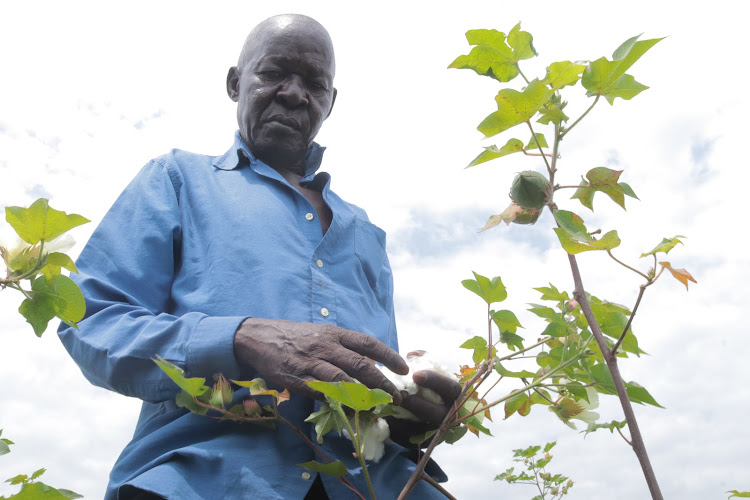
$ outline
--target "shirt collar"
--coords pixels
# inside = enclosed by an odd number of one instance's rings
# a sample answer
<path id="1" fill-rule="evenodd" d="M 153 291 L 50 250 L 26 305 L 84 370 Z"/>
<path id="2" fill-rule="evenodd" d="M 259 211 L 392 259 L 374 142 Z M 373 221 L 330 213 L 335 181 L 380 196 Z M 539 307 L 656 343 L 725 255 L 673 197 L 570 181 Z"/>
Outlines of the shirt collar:
<path id="1" fill-rule="evenodd" d="M 232 147 L 223 155 L 219 157 L 214 161 L 213 166 L 222 170 L 232 170 L 248 164 L 255 169 L 261 165 L 269 167 L 252 153 L 241 137 L 238 129 L 235 134 L 234 143 Z M 323 154 L 326 148 L 321 146 L 314 141 L 304 160 L 305 166 L 305 173 L 300 182 L 308 182 L 312 180 L 315 174 L 320 167 Z"/>

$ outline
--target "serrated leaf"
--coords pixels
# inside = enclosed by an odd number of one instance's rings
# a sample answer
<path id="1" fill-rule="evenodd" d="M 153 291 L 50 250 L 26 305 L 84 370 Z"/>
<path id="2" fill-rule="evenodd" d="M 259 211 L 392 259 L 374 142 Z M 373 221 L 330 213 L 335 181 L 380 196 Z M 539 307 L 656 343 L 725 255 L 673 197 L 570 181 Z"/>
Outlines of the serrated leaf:
<path id="1" fill-rule="evenodd" d="M 688 271 L 683 268 L 676 269 L 672 267 L 670 262 L 665 261 L 659 263 L 662 267 L 668 269 L 674 278 L 681 282 L 686 286 L 686 291 L 688 288 L 688 281 L 691 281 L 697 284 L 697 282 Z"/>
<path id="2" fill-rule="evenodd" d="M 625 72 L 647 51 L 663 38 L 637 41 L 640 35 L 629 39 L 620 46 L 613 54 L 613 60 L 610 61 L 603 57 L 592 62 L 584 70 L 581 81 L 589 96 L 598 94 L 607 96 L 608 92 L 615 92 L 619 85 L 625 85 L 617 82 L 625 76 Z"/>
<path id="3" fill-rule="evenodd" d="M 470 45 L 475 45 L 468 55 L 460 56 L 450 64 L 448 68 L 467 69 L 472 69 L 479 75 L 492 77 L 502 82 L 508 82 L 519 74 L 517 66 L 518 61 L 533 57 L 536 53 L 533 48 L 531 35 L 526 32 L 520 31 L 520 22 L 511 31 L 506 38 L 504 33 L 493 30 L 471 30 L 466 33 L 466 38 Z"/>
<path id="4" fill-rule="evenodd" d="M 679 238 L 684 238 L 686 237 L 681 235 L 677 235 L 671 238 L 663 238 L 661 242 L 657 245 L 650 251 L 646 253 L 642 253 L 640 257 L 645 257 L 650 255 L 654 255 L 659 252 L 662 252 L 666 254 L 672 249 L 679 244 L 684 244 Z"/>
<path id="5" fill-rule="evenodd" d="M 464 168 L 469 168 L 494 159 L 509 155 L 510 154 L 520 152 L 524 150 L 523 142 L 518 139 L 512 139 L 514 138 L 508 140 L 506 144 L 500 148 L 495 145 L 485 147 L 483 152 L 481 153 Z"/>
<path id="6" fill-rule="evenodd" d="M 467 289 L 473 292 L 479 296 L 489 304 L 504 301 L 507 297 L 507 292 L 500 277 L 496 277 L 489 279 L 483 276 L 473 272 L 475 279 L 473 280 L 463 280 L 462 285 Z"/>
<path id="7" fill-rule="evenodd" d="M 380 404 L 392 402 L 392 397 L 387 393 L 380 389 L 370 389 L 363 384 L 350 382 L 335 382 L 309 381 L 307 385 L 339 403 L 355 410 L 368 410 Z"/>
<path id="8" fill-rule="evenodd" d="M 512 311 L 506 310 L 502 310 L 492 313 L 492 319 L 501 331 L 507 331 L 514 334 L 518 328 L 523 328 L 516 316 Z"/>
<path id="9" fill-rule="evenodd" d="M 493 136 L 510 128 L 530 120 L 551 96 L 553 91 L 536 78 L 521 92 L 511 89 L 501 89 L 495 98 L 498 110 L 487 116 L 477 128 L 487 137 Z"/>
<path id="10" fill-rule="evenodd" d="M 42 240 L 51 241 L 70 229 L 91 221 L 75 213 L 69 215 L 64 212 L 55 210 L 49 206 L 47 199 L 39 198 L 29 208 L 17 207 L 6 207 L 6 220 L 13 228 L 21 239 L 33 245 Z"/>
<path id="11" fill-rule="evenodd" d="M 336 461 L 328 463 L 323 463 L 315 461 L 304 462 L 297 465 L 305 469 L 324 474 L 335 477 L 341 477 L 348 473 L 346 467 L 341 461 Z"/>
<path id="12" fill-rule="evenodd" d="M 185 373 L 183 369 L 165 360 L 157 355 L 157 359 L 152 359 L 162 371 L 180 387 L 184 391 L 189 395 L 197 397 L 206 393 L 210 389 L 205 384 L 205 378 L 196 377 L 192 378 L 186 378 Z"/>
<path id="13" fill-rule="evenodd" d="M 568 86 L 576 84 L 580 78 L 586 66 L 568 61 L 562 61 L 553 63 L 547 67 L 547 72 L 545 77 L 541 82 L 551 87 L 555 90 Z"/>

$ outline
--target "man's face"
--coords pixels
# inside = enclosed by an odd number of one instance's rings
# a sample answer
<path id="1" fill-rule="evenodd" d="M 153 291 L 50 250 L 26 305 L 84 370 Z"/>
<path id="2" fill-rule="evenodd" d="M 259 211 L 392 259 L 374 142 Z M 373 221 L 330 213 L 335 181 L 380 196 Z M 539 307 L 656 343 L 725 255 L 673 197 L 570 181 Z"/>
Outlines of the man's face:
<path id="1" fill-rule="evenodd" d="M 331 111 L 336 92 L 333 86 L 335 67 L 333 51 L 330 40 L 324 32 L 303 23 L 294 23 L 283 25 L 274 25 L 261 32 L 244 55 L 238 67 L 230 69 L 227 82 L 229 96 L 238 103 L 237 116 L 241 135 L 253 153 L 276 168 L 294 168 L 299 165 L 322 124 Z"/>

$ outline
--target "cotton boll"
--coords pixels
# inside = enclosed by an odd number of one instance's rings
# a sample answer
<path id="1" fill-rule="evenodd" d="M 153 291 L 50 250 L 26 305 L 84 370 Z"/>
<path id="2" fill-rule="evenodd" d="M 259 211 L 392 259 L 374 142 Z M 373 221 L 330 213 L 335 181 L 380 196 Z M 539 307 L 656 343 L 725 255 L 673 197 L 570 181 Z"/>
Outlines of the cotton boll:
<path id="1" fill-rule="evenodd" d="M 440 395 L 433 390 L 419 386 L 415 383 L 412 377 L 413 373 L 424 370 L 428 370 L 433 371 L 445 376 L 452 377 L 454 376 L 444 367 L 431 358 L 426 352 L 421 351 L 413 351 L 407 354 L 406 360 L 410 370 L 407 375 L 398 375 L 379 365 L 379 367 L 389 380 L 391 380 L 399 390 L 405 390 L 411 395 L 418 394 L 425 399 L 436 404 L 444 404 L 444 401 Z M 410 412 L 400 407 L 395 407 L 394 417 L 407 420 L 420 421 Z"/>
<path id="2" fill-rule="evenodd" d="M 365 460 L 370 461 L 379 462 L 383 456 L 385 451 L 385 447 L 384 443 L 390 435 L 390 430 L 386 421 L 381 418 L 377 418 L 369 424 L 360 425 L 360 429 L 364 436 L 363 453 Z M 348 431 L 344 428 L 343 433 L 347 439 L 352 440 Z M 354 422 L 350 420 L 350 425 L 354 428 Z"/>

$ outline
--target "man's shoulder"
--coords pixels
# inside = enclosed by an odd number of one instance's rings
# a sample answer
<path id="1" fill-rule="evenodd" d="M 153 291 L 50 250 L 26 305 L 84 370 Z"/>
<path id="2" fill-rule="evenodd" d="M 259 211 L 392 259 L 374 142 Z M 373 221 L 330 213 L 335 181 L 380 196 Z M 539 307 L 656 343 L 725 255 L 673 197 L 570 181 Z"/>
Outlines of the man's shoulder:
<path id="1" fill-rule="evenodd" d="M 166 168 L 190 169 L 198 167 L 211 166 L 219 156 L 200 154 L 175 148 L 166 153 L 153 159 L 152 162 L 160 165 Z"/>

